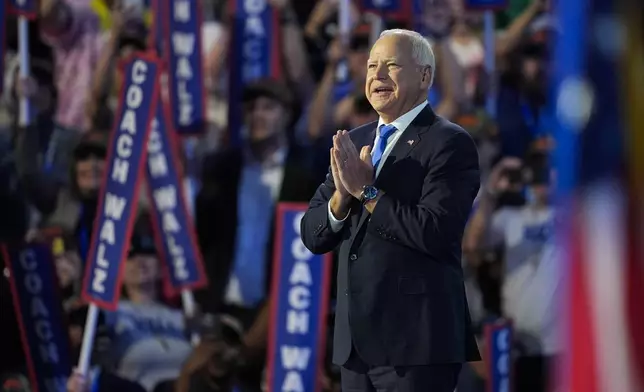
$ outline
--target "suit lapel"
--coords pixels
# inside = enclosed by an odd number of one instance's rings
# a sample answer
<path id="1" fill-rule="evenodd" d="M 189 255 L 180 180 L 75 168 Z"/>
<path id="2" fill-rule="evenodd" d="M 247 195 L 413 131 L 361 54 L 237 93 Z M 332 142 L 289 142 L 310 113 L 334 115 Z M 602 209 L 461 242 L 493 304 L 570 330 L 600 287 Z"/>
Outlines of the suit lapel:
<path id="1" fill-rule="evenodd" d="M 397 162 L 406 158 L 419 143 L 424 132 L 428 131 L 432 124 L 434 123 L 436 116 L 430 106 L 428 104 L 405 130 L 397 141 L 392 150 L 385 161 L 377 179 L 375 185 L 377 188 L 379 180 L 383 179 L 387 171 Z"/>
<path id="2" fill-rule="evenodd" d="M 380 172 L 374 184 L 377 188 L 387 171 L 397 162 L 407 157 L 411 152 L 419 143 L 423 133 L 430 129 L 431 125 L 435 122 L 436 116 L 428 104 L 405 130 L 397 141 L 384 163 Z M 364 208 L 362 208 L 356 231 L 359 231 L 370 215 Z M 371 142 L 372 147 L 375 139 L 375 129 L 374 129 Z"/>

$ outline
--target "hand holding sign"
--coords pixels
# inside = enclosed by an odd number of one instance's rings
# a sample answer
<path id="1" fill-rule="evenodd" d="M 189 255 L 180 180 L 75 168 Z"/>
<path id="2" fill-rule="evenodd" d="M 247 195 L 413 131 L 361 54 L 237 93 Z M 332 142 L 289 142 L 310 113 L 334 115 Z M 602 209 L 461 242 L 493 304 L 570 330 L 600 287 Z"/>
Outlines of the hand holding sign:
<path id="1" fill-rule="evenodd" d="M 122 261 L 130 248 L 130 239 L 136 213 L 139 186 L 147 153 L 147 143 L 151 122 L 154 117 L 159 93 L 158 89 L 161 66 L 157 59 L 143 54 L 136 54 L 121 64 L 125 77 L 123 87 L 119 97 L 119 115 L 116 119 L 116 128 L 112 134 L 107 162 L 107 172 L 99 201 L 82 293 L 83 298 L 90 303 L 79 362 L 79 372 L 83 375 L 87 375 L 98 315 L 97 305 L 113 311 L 117 306 L 120 295 L 120 282 Z"/>

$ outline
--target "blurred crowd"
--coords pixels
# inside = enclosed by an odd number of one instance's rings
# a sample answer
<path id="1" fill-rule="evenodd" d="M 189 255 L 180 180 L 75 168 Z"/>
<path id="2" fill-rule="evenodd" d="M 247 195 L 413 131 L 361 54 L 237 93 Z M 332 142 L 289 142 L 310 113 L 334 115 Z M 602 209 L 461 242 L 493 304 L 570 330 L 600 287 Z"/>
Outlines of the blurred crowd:
<path id="1" fill-rule="evenodd" d="M 379 119 L 364 95 L 366 64 L 376 28 L 418 28 L 408 20 L 361 12 L 356 1 L 351 8 L 351 33 L 347 40 L 339 36 L 338 0 L 265 0 L 278 12 L 281 78 L 261 78 L 245 86 L 240 96 L 242 146 L 228 143 L 228 101 L 231 40 L 230 25 L 235 16 L 226 0 L 204 0 L 202 34 L 208 96 L 207 125 L 194 153 L 181 156 L 186 191 L 210 285 L 195 293 L 200 313 L 186 319 L 179 298 L 169 294 L 152 236 L 147 197 L 140 196 L 137 221 L 124 267 L 122 300 L 115 312 L 102 312 L 92 360 L 92 380 L 71 376 L 68 389 L 74 392 L 87 391 L 91 382 L 102 391 L 228 391 L 234 382 L 240 392 L 261 391 L 264 383 L 275 204 L 279 202 L 307 202 L 327 174 L 332 133 Z M 545 0 L 510 0 L 507 10 L 496 12 L 492 54 L 484 44 L 482 13 L 466 9 L 461 0 L 424 0 L 427 5 L 420 24 L 436 55 L 435 81 L 428 99 L 436 113 L 464 127 L 478 143 L 483 183 L 463 239 L 463 269 L 471 316 L 479 332 L 481 351 L 486 351 L 482 326 L 506 317 L 514 322 L 514 391 L 546 391 L 551 363 L 560 351 L 555 322 L 560 285 L 552 241 L 554 214 L 550 201 L 552 172 L 549 156 L 552 146 L 552 105 L 547 98 L 551 43 L 558 30 Z M 79 295 L 107 153 L 106 145 L 113 123 L 121 75 L 116 63 L 134 51 L 147 50 L 151 15 L 147 1 L 91 0 L 40 0 L 38 19 L 29 23 L 31 72 L 28 78 L 20 78 L 16 19 L 7 19 L 8 38 L 0 123 L 0 240 L 22 239 L 49 243 L 54 256 L 71 342 L 78 357 L 87 309 Z M 27 374 L 6 269 L 0 281 L 0 386 L 6 390 Z M 462 371 L 458 392 L 483 391 L 487 376 L 484 363 L 472 363 Z M 329 363 L 322 377 L 325 390 L 338 390 L 339 370 Z M 34 118 L 26 127 L 19 122 L 19 99 L 29 98 Z M 189 338 L 195 330 L 202 334 L 202 342 L 194 348 Z M 494 58 L 494 69 L 485 66 L 488 58 Z M 334 332 L 329 314 L 329 337 Z M 489 99 L 497 110 L 489 111 Z"/>

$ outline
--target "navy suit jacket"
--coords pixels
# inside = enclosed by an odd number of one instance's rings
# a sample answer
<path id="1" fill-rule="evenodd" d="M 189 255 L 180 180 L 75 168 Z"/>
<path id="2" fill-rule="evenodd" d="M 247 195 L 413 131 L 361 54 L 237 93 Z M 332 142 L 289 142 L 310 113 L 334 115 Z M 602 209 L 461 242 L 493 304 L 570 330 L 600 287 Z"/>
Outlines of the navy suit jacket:
<path id="1" fill-rule="evenodd" d="M 331 173 L 317 190 L 301 223 L 302 241 L 312 253 L 321 254 L 338 249 L 337 302 L 333 362 L 338 365 L 345 365 L 353 347 L 364 362 L 374 366 L 406 366 L 457 363 L 481 359 L 472 330 L 465 292 L 461 262 L 461 244 L 464 228 L 480 184 L 478 153 L 472 138 L 460 127 L 438 116 L 427 105 L 403 133 L 384 164 L 374 185 L 384 192 L 371 215 L 356 200 L 341 231 L 334 233 L 330 228 L 327 205 L 335 189 Z M 374 142 L 377 124 L 373 122 L 352 130 L 350 136 L 358 149 Z"/>

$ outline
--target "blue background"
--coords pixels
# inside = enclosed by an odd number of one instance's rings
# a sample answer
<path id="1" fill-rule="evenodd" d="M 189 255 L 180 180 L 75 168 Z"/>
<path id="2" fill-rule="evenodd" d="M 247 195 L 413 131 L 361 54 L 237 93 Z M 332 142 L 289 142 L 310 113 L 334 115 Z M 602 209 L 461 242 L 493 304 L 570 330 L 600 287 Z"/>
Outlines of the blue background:
<path id="1" fill-rule="evenodd" d="M 379 2 L 376 0 L 364 0 L 363 4 L 365 10 L 375 10 L 381 12 L 390 12 L 394 13 L 398 12 L 402 10 L 402 6 L 401 1 L 403 0 L 386 0 L 387 4 L 382 8 L 375 5 Z"/>

